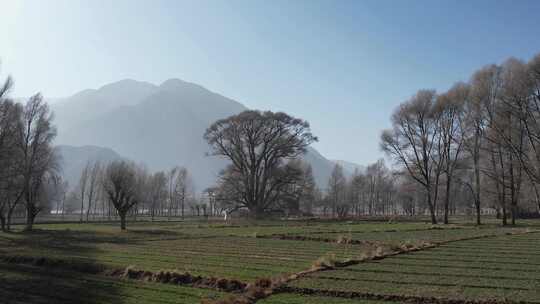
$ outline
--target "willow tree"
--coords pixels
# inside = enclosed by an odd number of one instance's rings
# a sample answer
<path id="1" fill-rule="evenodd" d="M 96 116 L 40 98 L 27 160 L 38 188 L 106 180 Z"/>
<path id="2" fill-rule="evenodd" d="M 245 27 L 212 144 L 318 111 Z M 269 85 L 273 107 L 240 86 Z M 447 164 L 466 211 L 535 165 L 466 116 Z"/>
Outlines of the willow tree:
<path id="1" fill-rule="evenodd" d="M 317 139 L 311 132 L 308 122 L 281 112 L 276 113 L 268 111 L 264 112 L 249 110 L 215 122 L 206 130 L 204 137 L 211 147 L 211 155 L 224 157 L 230 161 L 227 176 L 235 176 L 238 204 L 248 209 L 253 217 L 259 218 L 263 217 L 266 211 L 271 210 L 273 205 L 279 198 L 280 193 L 289 186 L 295 179 L 290 177 L 294 170 L 289 170 L 286 164 L 287 160 L 297 158 L 305 153 L 308 146 Z"/>

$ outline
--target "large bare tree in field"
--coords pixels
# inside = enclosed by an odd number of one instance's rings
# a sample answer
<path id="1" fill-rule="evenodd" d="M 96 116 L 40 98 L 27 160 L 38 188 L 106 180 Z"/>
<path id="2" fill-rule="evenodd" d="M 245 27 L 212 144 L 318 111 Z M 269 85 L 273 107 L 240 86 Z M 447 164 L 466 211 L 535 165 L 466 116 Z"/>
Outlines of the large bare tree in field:
<path id="1" fill-rule="evenodd" d="M 56 129 L 52 124 L 53 117 L 47 104 L 43 102 L 41 94 L 36 94 L 24 106 L 22 116 L 17 129 L 17 153 L 19 156 L 20 174 L 23 184 L 23 197 L 26 208 L 27 219 L 26 220 L 26 230 L 31 230 L 36 216 L 45 206 L 46 202 L 41 195 L 46 182 L 50 180 L 56 180 L 58 168 L 58 163 L 57 156 L 52 146 L 52 142 L 56 135 Z"/>
<path id="2" fill-rule="evenodd" d="M 429 90 L 421 90 L 409 100 L 401 104 L 392 116 L 392 121 L 393 129 L 382 132 L 381 141 L 381 146 L 384 151 L 391 156 L 401 165 L 405 167 L 409 175 L 416 181 L 424 187 L 432 223 L 437 224 L 436 209 L 436 205 L 438 190 L 438 182 L 441 168 L 437 160 L 439 156 L 435 155 L 437 151 L 439 129 L 436 115 L 434 115 L 434 103 L 436 99 L 436 95 L 435 91 Z"/>
<path id="3" fill-rule="evenodd" d="M 494 65 L 489 65 L 476 72 L 471 79 L 469 97 L 464 104 L 465 115 L 461 125 L 462 136 L 464 141 L 464 151 L 471 160 L 472 164 L 472 182 L 468 184 L 473 194 L 475 210 L 476 210 L 476 224 L 481 225 L 481 174 L 482 170 L 481 163 L 481 158 L 483 154 L 483 148 L 485 145 L 485 131 L 487 126 L 488 120 L 486 109 L 490 107 L 495 101 L 499 93 L 500 82 L 499 80 L 500 76 L 498 67 Z"/>
<path id="4" fill-rule="evenodd" d="M 459 163 L 463 146 L 463 137 L 462 139 L 460 128 L 464 113 L 463 106 L 469 95 L 469 85 L 462 83 L 458 83 L 451 88 L 448 92 L 439 96 L 435 105 L 435 112 L 438 117 L 439 141 L 437 154 L 442 164 L 443 171 L 446 177 L 444 209 L 444 215 L 443 220 L 444 224 L 449 224 L 449 209 L 451 197 L 451 191 L 453 179 L 457 167 Z"/>
<path id="5" fill-rule="evenodd" d="M 18 202 L 22 197 L 21 187 L 14 187 L 20 183 L 16 163 L 16 153 L 15 149 L 16 139 L 16 132 L 22 111 L 22 107 L 8 98 L 8 94 L 13 84 L 12 80 L 9 76 L 0 87 L 0 180 L 0 223 L 2 231 L 9 230 L 9 222 L 10 216 Z"/>
<path id="6" fill-rule="evenodd" d="M 500 167 L 500 175 L 495 175 L 504 195 L 507 190 L 510 196 L 511 215 L 512 223 L 514 226 L 518 213 L 518 203 L 521 193 L 523 182 L 524 169 L 528 165 L 521 162 L 521 155 L 527 155 L 529 151 L 526 139 L 526 131 L 525 114 L 531 88 L 526 64 L 516 59 L 511 58 L 504 63 L 501 67 L 500 80 L 500 92 L 497 99 L 490 109 L 490 118 L 489 130 L 493 138 L 491 142 L 493 146 L 497 147 Z M 502 197 L 504 207 L 506 197 Z M 503 216 L 503 223 L 506 224 L 506 220 Z"/>
<path id="7" fill-rule="evenodd" d="M 538 209 L 539 214 L 540 212 L 540 198 L 538 186 L 540 182 L 540 54 L 537 54 L 528 64 L 528 73 L 530 84 L 530 96 L 523 111 L 522 119 L 525 125 L 527 142 L 530 147 L 528 153 L 520 155 L 520 159 L 530 180 L 535 192 Z"/>
<path id="8" fill-rule="evenodd" d="M 282 190 L 291 183 L 286 174 L 295 170 L 286 169 L 285 160 L 300 157 L 309 145 L 318 139 L 310 132 L 309 123 L 305 121 L 280 112 L 245 111 L 237 115 L 217 121 L 206 130 L 204 137 L 212 148 L 211 154 L 224 157 L 231 161 L 229 177 L 235 176 L 239 178 L 235 185 L 242 205 L 249 209 L 250 213 L 257 218 L 261 218 L 277 200 Z"/>
<path id="9" fill-rule="evenodd" d="M 113 161 L 105 169 L 104 187 L 108 197 L 116 210 L 120 218 L 121 230 L 126 230 L 126 217 L 131 208 L 137 204 L 139 197 L 137 178 L 137 172 L 135 166 L 125 161 Z"/>

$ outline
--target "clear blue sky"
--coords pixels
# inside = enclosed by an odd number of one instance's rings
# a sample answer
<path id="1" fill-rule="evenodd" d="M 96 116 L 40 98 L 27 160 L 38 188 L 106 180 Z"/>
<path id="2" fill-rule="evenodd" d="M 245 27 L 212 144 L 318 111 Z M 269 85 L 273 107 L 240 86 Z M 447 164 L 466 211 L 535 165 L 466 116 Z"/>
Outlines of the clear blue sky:
<path id="1" fill-rule="evenodd" d="M 421 88 L 446 89 L 456 81 L 468 79 L 474 70 L 488 63 L 499 63 L 510 55 L 527 60 L 540 51 L 540 1 L 454 1 L 359 1 L 332 0 L 324 1 L 239 1 L 117 1 L 101 0 L 32 1 L 0 0 L 0 57 L 2 61 L 2 74 L 11 73 L 17 82 L 13 95 L 26 96 L 40 90 L 47 97 L 67 96 L 86 88 L 95 88 L 127 77 L 159 84 L 169 78 L 178 78 L 197 83 L 256 109 L 282 110 L 311 121 L 313 132 L 321 138 L 315 147 L 329 158 L 343 159 L 363 164 L 374 161 L 381 156 L 378 143 L 381 130 L 389 126 L 389 116 L 395 106 Z"/>

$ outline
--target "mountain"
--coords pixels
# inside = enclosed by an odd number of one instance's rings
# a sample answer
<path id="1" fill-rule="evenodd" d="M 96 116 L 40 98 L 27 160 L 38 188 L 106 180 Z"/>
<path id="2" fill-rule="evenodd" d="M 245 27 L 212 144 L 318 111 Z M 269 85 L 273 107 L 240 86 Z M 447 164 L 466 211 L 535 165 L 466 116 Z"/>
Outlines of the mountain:
<path id="1" fill-rule="evenodd" d="M 365 171 L 365 166 L 357 164 L 352 162 L 341 160 L 330 160 L 335 164 L 337 164 L 341 166 L 344 170 L 345 174 L 349 175 L 350 176 L 354 174 L 356 170 L 357 171 L 361 173 Z"/>
<path id="2" fill-rule="evenodd" d="M 137 162 L 144 162 L 151 170 L 163 170 L 178 165 L 187 167 L 192 175 L 197 189 L 201 190 L 215 183 L 217 175 L 226 164 L 224 159 L 205 156 L 210 148 L 203 138 L 206 128 L 215 121 L 241 112 L 248 108 L 236 101 L 210 91 L 199 85 L 176 79 L 170 79 L 158 86 L 149 83 L 132 80 L 124 80 L 104 86 L 98 89 L 85 90 L 50 106 L 55 113 L 58 130 L 57 144 L 79 146 L 91 145 L 110 148 L 122 155 Z M 310 148 L 305 158 L 313 167 L 316 181 L 324 188 L 334 164 L 322 156 L 315 150 Z"/>
<path id="3" fill-rule="evenodd" d="M 68 181 L 70 189 L 74 187 L 78 184 L 81 174 L 81 173 L 88 162 L 94 162 L 98 161 L 104 164 L 111 162 L 111 161 L 123 159 L 118 153 L 109 148 L 93 146 L 83 146 L 79 147 L 63 145 L 55 146 L 55 148 L 60 158 L 60 162 L 62 170 L 62 175 L 64 180 Z"/>

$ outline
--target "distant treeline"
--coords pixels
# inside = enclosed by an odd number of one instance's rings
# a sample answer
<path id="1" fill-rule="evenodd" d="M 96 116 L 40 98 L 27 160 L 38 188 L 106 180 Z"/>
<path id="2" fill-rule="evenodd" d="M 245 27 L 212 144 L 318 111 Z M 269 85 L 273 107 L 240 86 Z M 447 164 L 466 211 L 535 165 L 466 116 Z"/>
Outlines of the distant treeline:
<path id="1" fill-rule="evenodd" d="M 188 170 L 178 166 L 168 171 L 149 172 L 144 166 L 121 160 L 108 163 L 89 162 L 84 169 L 77 185 L 68 185 L 60 179 L 58 159 L 52 146 L 56 133 L 50 110 L 39 93 L 24 103 L 17 103 L 7 97 L 13 83 L 9 76 L 0 89 L 0 218 L 3 230 L 9 230 L 14 214 L 26 217 L 26 228 L 31 229 L 36 216 L 41 212 L 59 214 L 77 214 L 81 222 L 95 218 L 120 218 L 121 226 L 125 230 L 127 215 L 150 217 L 225 216 L 242 214 L 256 218 L 271 216 L 311 216 L 343 218 L 382 215 L 430 215 L 433 223 L 447 223 L 451 214 L 474 214 L 479 225 L 482 213 L 495 213 L 505 225 L 508 217 L 514 225 L 517 218 L 540 215 L 540 199 L 538 185 L 540 181 L 540 53 L 528 63 L 512 58 L 499 65 L 489 65 L 474 73 L 469 81 L 457 83 L 445 93 L 438 93 L 433 90 L 421 90 L 397 107 L 391 117 L 392 127 L 381 134 L 381 148 L 396 164 L 390 168 L 381 160 L 347 178 L 340 165 L 336 165 L 325 189 L 320 189 L 315 182 L 311 166 L 302 160 L 308 146 L 319 139 L 311 133 L 309 122 L 281 112 L 265 112 L 249 110 L 217 121 L 206 129 L 204 137 L 211 149 L 211 156 L 227 159 L 229 164 L 219 175 L 215 185 L 196 195 Z"/>

